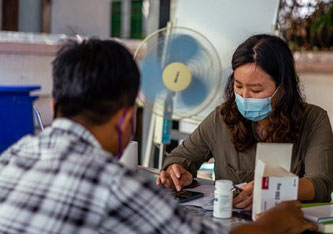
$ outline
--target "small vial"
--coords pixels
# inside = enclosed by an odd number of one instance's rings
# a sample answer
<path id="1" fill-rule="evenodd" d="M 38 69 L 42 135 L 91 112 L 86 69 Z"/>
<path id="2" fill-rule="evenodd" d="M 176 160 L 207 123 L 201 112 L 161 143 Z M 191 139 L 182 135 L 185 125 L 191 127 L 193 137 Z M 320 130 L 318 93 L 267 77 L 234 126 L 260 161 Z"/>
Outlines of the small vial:
<path id="1" fill-rule="evenodd" d="M 214 201 L 213 216 L 217 218 L 231 218 L 232 214 L 232 198 L 233 200 L 232 187 L 233 183 L 229 180 L 216 180 L 215 182 Z"/>

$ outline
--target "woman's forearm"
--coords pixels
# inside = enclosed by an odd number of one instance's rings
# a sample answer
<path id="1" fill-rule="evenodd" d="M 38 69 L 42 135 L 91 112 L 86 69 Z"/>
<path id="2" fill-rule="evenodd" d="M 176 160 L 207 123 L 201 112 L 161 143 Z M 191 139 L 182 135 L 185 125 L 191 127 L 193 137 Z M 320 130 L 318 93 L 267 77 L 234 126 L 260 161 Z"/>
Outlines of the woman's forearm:
<path id="1" fill-rule="evenodd" d="M 306 178 L 301 178 L 299 181 L 298 198 L 298 200 L 303 201 L 311 201 L 315 199 L 315 189 L 313 184 L 310 179 Z"/>

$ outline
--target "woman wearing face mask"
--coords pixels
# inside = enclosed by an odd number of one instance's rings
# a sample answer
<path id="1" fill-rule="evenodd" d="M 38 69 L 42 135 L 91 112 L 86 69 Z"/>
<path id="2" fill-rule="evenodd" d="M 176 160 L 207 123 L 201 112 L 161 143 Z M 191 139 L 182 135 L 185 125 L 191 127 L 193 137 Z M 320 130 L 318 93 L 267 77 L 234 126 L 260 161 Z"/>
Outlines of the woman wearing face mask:
<path id="1" fill-rule="evenodd" d="M 232 59 L 232 66 L 233 72 L 229 78 L 225 91 L 225 102 L 215 109 L 184 142 L 171 152 L 165 159 L 164 166 L 156 183 L 178 190 L 191 183 L 201 165 L 213 157 L 215 161 L 215 173 L 216 179 L 230 179 L 236 184 L 247 182 L 243 190 L 234 200 L 234 207 L 252 209 L 252 199 L 256 142 L 293 143 L 293 151 L 291 167 L 291 171 L 299 176 L 299 201 L 328 201 L 333 188 L 333 138 L 331 126 L 326 111 L 317 106 L 305 103 L 299 88 L 299 79 L 295 71 L 293 55 L 284 41 L 276 36 L 266 35 L 256 35 L 249 38 L 236 49 Z"/>

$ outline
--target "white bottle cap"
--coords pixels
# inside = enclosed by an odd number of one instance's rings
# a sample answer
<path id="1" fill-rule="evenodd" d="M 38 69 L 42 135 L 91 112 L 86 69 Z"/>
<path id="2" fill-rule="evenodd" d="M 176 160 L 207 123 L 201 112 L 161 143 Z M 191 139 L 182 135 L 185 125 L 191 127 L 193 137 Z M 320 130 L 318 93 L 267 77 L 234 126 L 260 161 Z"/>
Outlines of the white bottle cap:
<path id="1" fill-rule="evenodd" d="M 216 180 L 215 183 L 215 188 L 218 189 L 229 189 L 231 190 L 233 185 L 232 181 L 228 180 Z"/>

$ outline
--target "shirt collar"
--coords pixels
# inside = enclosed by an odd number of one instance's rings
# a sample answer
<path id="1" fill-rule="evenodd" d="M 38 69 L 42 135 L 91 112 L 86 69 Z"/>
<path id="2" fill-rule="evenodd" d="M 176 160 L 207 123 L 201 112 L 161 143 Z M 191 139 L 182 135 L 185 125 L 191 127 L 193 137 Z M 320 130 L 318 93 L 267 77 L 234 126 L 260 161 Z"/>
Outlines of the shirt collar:
<path id="1" fill-rule="evenodd" d="M 53 121 L 52 125 L 52 129 L 53 128 L 64 130 L 71 133 L 71 134 L 75 135 L 88 143 L 98 148 L 102 148 L 101 144 L 98 141 L 91 133 L 90 131 L 80 124 L 76 122 L 66 118 L 57 118 Z"/>

